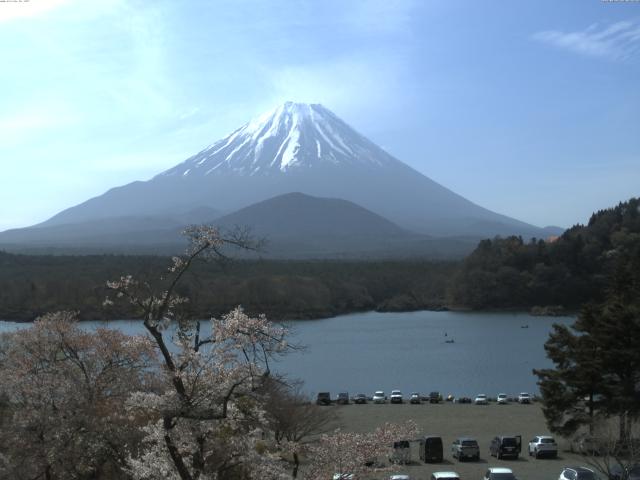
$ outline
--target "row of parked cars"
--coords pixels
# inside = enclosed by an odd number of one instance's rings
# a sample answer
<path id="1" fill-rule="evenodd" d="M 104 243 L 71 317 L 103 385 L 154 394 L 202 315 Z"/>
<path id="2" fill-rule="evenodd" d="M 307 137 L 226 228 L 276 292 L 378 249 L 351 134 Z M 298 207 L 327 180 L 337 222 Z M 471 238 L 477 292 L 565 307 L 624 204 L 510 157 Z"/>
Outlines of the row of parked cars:
<path id="1" fill-rule="evenodd" d="M 558 480 L 596 480 L 599 478 L 592 469 L 585 467 L 566 467 L 561 472 Z M 517 478 L 511 469 L 502 467 L 491 467 L 486 470 L 482 480 L 517 480 Z M 454 471 L 441 471 L 430 474 L 430 480 L 461 480 L 460 475 Z M 394 474 L 389 477 L 389 480 L 411 480 L 411 476 L 404 474 Z M 335 474 L 333 480 L 354 480 L 352 474 L 349 478 L 343 475 Z"/>
<path id="2" fill-rule="evenodd" d="M 517 459 L 521 453 L 522 447 L 522 439 L 520 435 L 498 435 L 493 438 L 489 446 L 489 454 L 499 459 L 508 458 Z M 419 455 L 421 460 L 426 463 L 442 463 L 444 456 L 442 437 L 433 435 L 428 435 L 419 439 Z M 480 460 L 480 448 L 476 439 L 471 437 L 458 437 L 452 443 L 450 449 L 452 457 L 461 460 Z M 539 435 L 532 438 L 528 443 L 528 454 L 537 458 L 545 457 L 557 458 L 558 446 L 553 436 Z M 393 446 L 393 452 L 389 459 L 394 463 L 410 463 L 410 440 L 396 441 Z"/>
<path id="3" fill-rule="evenodd" d="M 386 403 L 388 399 L 390 403 L 401 404 L 405 402 L 405 398 L 403 394 L 400 390 L 392 390 L 388 398 L 384 391 L 378 389 L 371 397 L 367 397 L 364 393 L 358 393 L 352 399 L 347 392 L 342 392 L 337 395 L 334 403 L 341 404 L 348 404 L 352 402 L 356 404 L 365 404 L 369 401 L 378 404 L 382 404 Z M 438 391 L 434 391 L 425 396 L 417 392 L 412 392 L 408 401 L 412 404 L 419 404 L 425 401 L 432 403 L 439 403 L 443 401 L 443 397 Z M 513 399 L 504 393 L 499 393 L 496 398 L 497 404 L 506 404 L 512 401 L 516 401 L 522 404 L 527 404 L 531 403 L 531 395 L 526 392 L 521 392 L 518 396 Z M 317 396 L 316 403 L 319 405 L 328 405 L 332 403 L 330 392 L 320 392 Z M 487 405 L 490 401 L 486 394 L 478 394 L 472 402 L 478 405 Z M 448 395 L 447 401 L 453 401 L 459 403 L 471 403 L 471 399 L 467 397 L 462 397 L 455 399 L 452 395 Z"/>

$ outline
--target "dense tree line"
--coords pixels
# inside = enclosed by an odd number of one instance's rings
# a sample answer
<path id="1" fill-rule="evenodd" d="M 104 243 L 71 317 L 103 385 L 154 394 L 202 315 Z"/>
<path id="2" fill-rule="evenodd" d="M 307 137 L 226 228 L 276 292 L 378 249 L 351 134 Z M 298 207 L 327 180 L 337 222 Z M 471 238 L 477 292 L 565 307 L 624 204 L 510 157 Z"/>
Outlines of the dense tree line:
<path id="1" fill-rule="evenodd" d="M 632 199 L 613 208 L 599 211 L 592 215 L 587 225 L 575 225 L 557 239 L 524 241 L 520 236 L 481 241 L 476 249 L 464 262 L 450 285 L 448 301 L 452 304 L 476 309 L 493 308 L 518 308 L 540 306 L 561 305 L 569 309 L 577 309 L 586 302 L 603 300 L 607 285 L 607 280 L 619 257 L 624 256 L 637 262 L 640 257 L 640 200 Z"/>
<path id="2" fill-rule="evenodd" d="M 220 263 L 197 261 L 189 275 L 180 286 L 182 295 L 189 297 L 193 316 L 204 318 L 226 312 L 240 304 L 251 314 L 265 313 L 272 318 L 315 318 L 350 312 L 370 310 L 394 311 L 441 308 L 445 305 L 446 286 L 458 264 L 454 262 L 441 262 L 422 260 L 406 261 L 305 261 L 237 260 Z M 83 256 L 43 256 L 17 255 L 0 252 L 0 319 L 30 320 L 51 310 L 78 310 L 81 319 L 99 319 L 132 318 L 135 312 L 126 304 L 107 311 L 102 306 L 106 291 L 106 279 L 117 277 L 124 273 L 143 278 L 157 278 L 166 272 L 167 258 L 152 256 L 97 255 Z"/>
<path id="3" fill-rule="evenodd" d="M 198 262 L 181 286 L 181 294 L 191 297 L 192 315 L 202 318 L 223 313 L 240 304 L 251 314 L 263 312 L 275 319 L 315 318 L 365 310 L 406 311 L 422 309 L 463 308 L 479 309 L 561 306 L 569 310 L 578 310 L 586 301 L 603 301 L 607 278 L 617 258 L 625 252 L 640 252 L 640 201 L 632 199 L 613 208 L 595 212 L 587 225 L 575 225 L 554 241 L 533 239 L 527 242 L 520 237 L 496 238 L 481 241 L 475 251 L 462 262 L 431 261 L 422 259 L 366 261 L 326 260 L 311 261 L 261 260 L 240 260 L 219 264 Z M 134 312 L 126 306 L 107 312 L 102 308 L 106 279 L 125 273 L 146 278 L 156 278 L 165 270 L 166 258 L 157 256 L 95 255 L 80 256 L 18 255 L 0 252 L 0 319 L 30 320 L 51 310 L 78 310 L 81 319 L 131 318 Z"/>

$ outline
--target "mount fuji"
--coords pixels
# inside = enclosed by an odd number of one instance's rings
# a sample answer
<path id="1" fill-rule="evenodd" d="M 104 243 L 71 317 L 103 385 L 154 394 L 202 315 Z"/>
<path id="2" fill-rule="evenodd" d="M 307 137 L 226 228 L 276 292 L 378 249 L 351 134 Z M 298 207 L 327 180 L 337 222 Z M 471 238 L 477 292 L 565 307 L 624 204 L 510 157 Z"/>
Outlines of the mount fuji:
<path id="1" fill-rule="evenodd" d="M 0 244 L 59 244 L 63 237 L 66 245 L 73 244 L 75 237 L 81 245 L 84 227 L 95 228 L 96 222 L 101 224 L 109 243 L 117 243 L 117 238 L 136 233 L 143 245 L 147 234 L 194 222 L 212 222 L 216 218 L 274 197 L 295 192 L 317 197 L 345 200 L 388 220 L 404 231 L 434 237 L 465 237 L 478 238 L 512 234 L 543 238 L 557 231 L 540 228 L 491 211 L 473 203 L 432 180 L 394 157 L 356 131 L 322 105 L 287 102 L 273 110 L 254 119 L 198 153 L 147 181 L 138 181 L 112 189 L 103 194 L 63 211 L 46 221 L 33 227 L 0 233 Z M 151 245 L 155 234 L 145 240 Z"/>

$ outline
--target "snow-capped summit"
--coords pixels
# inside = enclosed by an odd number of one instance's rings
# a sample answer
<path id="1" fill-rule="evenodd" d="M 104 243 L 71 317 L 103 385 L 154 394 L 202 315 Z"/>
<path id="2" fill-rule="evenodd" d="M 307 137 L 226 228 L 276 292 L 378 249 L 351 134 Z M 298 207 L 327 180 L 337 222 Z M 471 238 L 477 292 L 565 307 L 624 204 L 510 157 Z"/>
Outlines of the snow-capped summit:
<path id="1" fill-rule="evenodd" d="M 408 231 L 438 236 L 490 237 L 500 235 L 547 236 L 541 229 L 483 208 L 455 193 L 395 158 L 357 132 L 322 105 L 286 102 L 272 111 L 257 117 L 202 151 L 147 181 L 139 181 L 113 188 L 101 195 L 63 211 L 41 224 L 29 234 L 36 237 L 43 227 L 53 227 L 63 230 L 69 225 L 86 225 L 87 232 L 94 232 L 96 223 L 102 219 L 114 225 L 135 225 L 139 228 L 152 228 L 146 219 L 163 219 L 167 222 L 193 220 L 193 212 L 218 212 L 225 215 L 281 195 L 297 192 L 310 196 L 345 200 L 371 211 Z M 201 220 L 207 222 L 212 220 L 206 213 Z M 415 151 L 416 156 L 423 155 L 423 151 Z"/>
<path id="2" fill-rule="evenodd" d="M 227 136 L 176 166 L 159 175 L 203 176 L 215 174 L 268 175 L 304 169 L 315 169 L 331 166 L 361 166 L 378 167 L 399 162 L 357 132 L 329 110 L 319 104 L 286 102 L 274 109 L 253 119 Z"/>

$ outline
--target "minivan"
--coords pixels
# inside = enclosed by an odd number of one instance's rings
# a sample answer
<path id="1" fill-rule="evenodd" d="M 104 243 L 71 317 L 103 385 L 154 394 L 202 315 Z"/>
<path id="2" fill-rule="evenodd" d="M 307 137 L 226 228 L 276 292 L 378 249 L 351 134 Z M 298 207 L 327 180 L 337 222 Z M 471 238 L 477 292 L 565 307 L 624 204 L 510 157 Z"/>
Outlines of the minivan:
<path id="1" fill-rule="evenodd" d="M 503 435 L 494 437 L 490 444 L 490 455 L 500 459 L 508 456 L 517 459 L 521 451 L 521 435 L 513 435 L 509 436 Z"/>
<path id="2" fill-rule="evenodd" d="M 442 438 L 438 436 L 426 436 L 420 439 L 419 450 L 420 459 L 427 463 L 432 462 L 439 463 L 443 461 L 443 445 Z"/>

